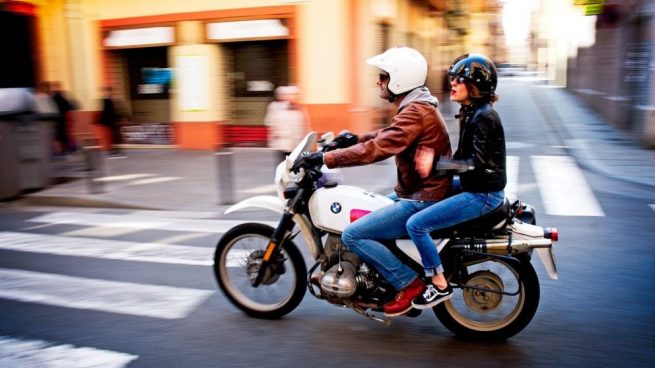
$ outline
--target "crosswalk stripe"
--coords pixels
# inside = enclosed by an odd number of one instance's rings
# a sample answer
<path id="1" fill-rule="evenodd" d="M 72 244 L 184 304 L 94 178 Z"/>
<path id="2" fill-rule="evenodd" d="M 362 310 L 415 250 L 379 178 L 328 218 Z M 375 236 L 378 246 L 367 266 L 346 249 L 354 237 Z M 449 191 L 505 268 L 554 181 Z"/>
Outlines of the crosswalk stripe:
<path id="1" fill-rule="evenodd" d="M 30 222 L 54 224 L 66 224 L 86 226 L 98 226 L 142 230 L 155 229 L 175 231 L 205 232 L 208 233 L 224 233 L 231 228 L 246 221 L 232 220 L 186 219 L 178 219 L 157 218 L 150 216 L 85 213 L 67 212 L 63 211 L 46 214 L 30 219 Z M 257 221 L 272 226 L 277 226 L 277 222 L 273 222 Z"/>
<path id="2" fill-rule="evenodd" d="M 68 308 L 96 310 L 106 312 L 166 319 L 175 319 L 184 318 L 194 309 L 214 293 L 213 291 L 166 286 L 142 284 L 76 277 L 21 270 L 0 269 L 0 298 L 32 303 L 36 303 Z"/>
<path id="3" fill-rule="evenodd" d="M 72 256 L 93 257 L 97 258 L 160 263 L 205 266 L 213 265 L 213 248 L 174 245 L 155 243 L 142 243 L 123 241 L 53 235 L 35 234 L 5 231 L 0 233 L 0 249 L 29 252 Z"/>
<path id="4" fill-rule="evenodd" d="M 142 243 L 114 240 L 110 240 L 52 235 L 36 234 L 4 231 L 0 233 L 0 249 L 25 252 L 106 259 L 201 266 L 213 266 L 214 248 L 172 245 L 157 243 Z M 228 256 L 227 267 L 242 267 L 251 251 L 233 249 Z"/>
<path id="5" fill-rule="evenodd" d="M 582 173 L 573 160 L 567 156 L 532 156 L 531 159 L 544 206 L 547 214 L 565 216 L 606 216 L 592 192 Z"/>
<path id="6" fill-rule="evenodd" d="M 506 162 L 507 184 L 505 188 L 505 195 L 510 202 L 514 202 L 517 198 L 518 178 L 519 166 L 520 158 L 517 156 L 506 156 Z"/>
<path id="7" fill-rule="evenodd" d="M 0 367 L 25 367 L 40 368 L 52 367 L 85 368 L 101 367 L 106 368 L 122 368 L 138 358 L 138 356 L 129 354 L 86 347 L 78 347 L 67 344 L 63 345 L 35 339 L 21 339 L 5 336 L 0 336 Z"/>

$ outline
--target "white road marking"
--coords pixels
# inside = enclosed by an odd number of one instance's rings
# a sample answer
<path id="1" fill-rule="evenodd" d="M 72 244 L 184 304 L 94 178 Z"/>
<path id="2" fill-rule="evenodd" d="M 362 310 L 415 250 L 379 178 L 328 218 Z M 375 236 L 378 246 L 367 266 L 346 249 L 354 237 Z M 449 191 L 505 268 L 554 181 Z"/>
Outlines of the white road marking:
<path id="1" fill-rule="evenodd" d="M 166 319 L 175 319 L 184 318 L 211 295 L 214 291 L 165 286 L 141 284 L 75 277 L 20 270 L 0 269 L 0 298 L 32 303 L 36 303 L 68 308 L 96 310 L 106 312 Z"/>
<path id="2" fill-rule="evenodd" d="M 204 266 L 212 266 L 214 248 L 173 245 L 154 243 L 141 243 L 124 241 L 75 237 L 56 235 L 49 235 L 12 232 L 0 232 L 0 249 L 27 252 L 72 256 L 91 257 L 106 259 L 189 265 Z"/>
<path id="3" fill-rule="evenodd" d="M 116 227 L 98 226 L 93 226 L 60 233 L 60 235 L 79 237 L 90 237 L 111 238 L 132 233 L 138 230 L 133 229 Z M 25 230 L 31 230 L 34 228 L 26 228 Z M 55 226 L 54 224 L 49 226 Z"/>
<path id="4" fill-rule="evenodd" d="M 49 235 L 12 232 L 0 232 L 0 249 L 25 252 L 106 259 L 200 266 L 213 266 L 214 248 L 173 245 L 158 243 L 140 243 L 124 241 L 71 237 L 58 235 Z M 234 249 L 228 254 L 227 267 L 242 267 L 251 251 Z"/>
<path id="5" fill-rule="evenodd" d="M 509 202 L 514 202 L 517 198 L 518 178 L 519 166 L 520 158 L 517 156 L 507 156 L 506 161 L 507 184 L 505 188 L 505 196 L 511 201 Z"/>
<path id="6" fill-rule="evenodd" d="M 43 368 L 61 367 L 74 368 L 122 368 L 138 358 L 138 356 L 129 354 L 86 347 L 77 347 L 69 344 L 61 345 L 41 340 L 27 339 L 21 339 L 5 336 L 0 336 L 0 367 L 20 367 Z"/>
<path id="7" fill-rule="evenodd" d="M 158 183 L 172 181 L 182 179 L 181 177 L 156 177 L 152 178 L 147 178 L 133 181 L 126 184 L 127 185 L 144 185 Z"/>
<path id="8" fill-rule="evenodd" d="M 652 210 L 655 211 L 655 204 L 651 204 L 649 205 Z"/>
<path id="9" fill-rule="evenodd" d="M 150 210 L 134 210 L 129 212 L 129 215 L 134 215 L 155 217 L 172 218 L 202 219 L 214 219 L 220 216 L 220 212 L 200 211 L 190 211 Z"/>
<path id="10" fill-rule="evenodd" d="M 213 233 L 224 233 L 231 228 L 247 221 L 231 220 L 226 220 L 163 218 L 158 218 L 151 216 L 107 214 L 67 212 L 61 211 L 47 214 L 30 219 L 29 222 L 56 224 L 65 224 L 85 226 L 100 226 L 141 230 L 154 229 L 177 231 L 183 231 Z M 277 226 L 277 222 L 273 222 L 257 221 L 274 227 Z"/>
<path id="11" fill-rule="evenodd" d="M 94 180 L 98 181 L 108 182 L 119 181 L 123 181 L 143 178 L 155 176 L 155 174 L 149 174 L 145 173 L 147 174 L 130 174 L 113 176 L 109 176 L 101 177 Z"/>
<path id="12" fill-rule="evenodd" d="M 506 141 L 506 148 L 509 149 L 520 149 L 525 148 L 532 147 L 535 145 L 531 143 L 517 142 L 508 141 L 507 143 Z"/>
<path id="13" fill-rule="evenodd" d="M 206 236 L 206 234 L 200 233 L 182 233 L 159 239 L 156 242 L 164 244 L 180 244 L 193 239 L 197 239 Z"/>
<path id="14" fill-rule="evenodd" d="M 565 216 L 606 216 L 591 190 L 581 171 L 572 159 L 567 156 L 531 156 L 532 164 L 543 202 L 547 214 Z"/>

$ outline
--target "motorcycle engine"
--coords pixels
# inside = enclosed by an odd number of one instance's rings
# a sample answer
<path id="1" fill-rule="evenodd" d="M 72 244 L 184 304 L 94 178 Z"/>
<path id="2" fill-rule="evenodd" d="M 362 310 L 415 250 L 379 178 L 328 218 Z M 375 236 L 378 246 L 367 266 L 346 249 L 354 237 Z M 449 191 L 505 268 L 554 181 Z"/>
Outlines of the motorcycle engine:
<path id="1" fill-rule="evenodd" d="M 322 292 L 328 297 L 341 299 L 350 297 L 355 294 L 358 286 L 358 268 L 361 262 L 358 256 L 346 248 L 341 241 L 340 236 L 333 234 L 329 234 L 324 248 L 327 258 L 326 264 L 323 266 L 324 271 L 320 279 L 320 284 Z"/>

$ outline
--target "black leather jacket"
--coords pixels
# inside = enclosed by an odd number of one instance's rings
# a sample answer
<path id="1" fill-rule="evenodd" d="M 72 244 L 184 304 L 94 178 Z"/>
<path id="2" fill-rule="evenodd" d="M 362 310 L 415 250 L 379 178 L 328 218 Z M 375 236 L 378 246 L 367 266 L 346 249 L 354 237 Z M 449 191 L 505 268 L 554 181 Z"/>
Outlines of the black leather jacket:
<path id="1" fill-rule="evenodd" d="M 454 159 L 468 161 L 473 163 L 474 169 L 460 174 L 460 179 L 462 190 L 468 192 L 493 192 L 503 190 L 506 184 L 506 152 L 504 130 L 499 115 L 488 102 L 461 107 L 459 116 L 460 124 L 460 134 L 458 147 L 453 157 Z"/>

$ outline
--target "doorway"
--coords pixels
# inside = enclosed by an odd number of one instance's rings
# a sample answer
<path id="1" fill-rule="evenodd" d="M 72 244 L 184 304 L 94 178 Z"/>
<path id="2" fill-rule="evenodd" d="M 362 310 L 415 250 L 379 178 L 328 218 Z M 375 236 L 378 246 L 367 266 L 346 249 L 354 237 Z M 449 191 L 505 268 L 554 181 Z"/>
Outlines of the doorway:
<path id="1" fill-rule="evenodd" d="M 267 41 L 254 41 L 223 43 L 227 50 L 228 68 L 230 79 L 230 87 L 232 100 L 230 121 L 226 127 L 227 138 L 232 144 L 255 145 L 261 145 L 266 143 L 266 128 L 264 122 L 267 106 L 274 98 L 275 87 L 289 85 L 288 40 L 269 40 Z"/>

